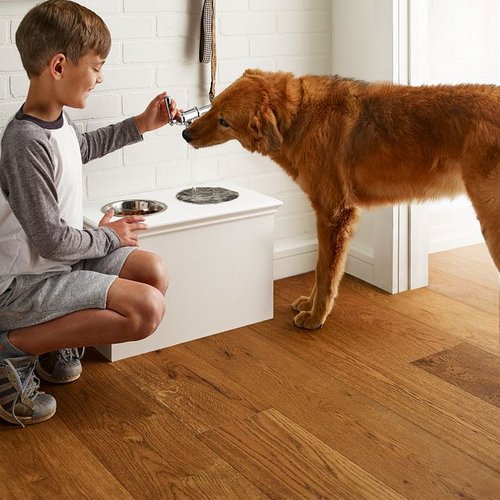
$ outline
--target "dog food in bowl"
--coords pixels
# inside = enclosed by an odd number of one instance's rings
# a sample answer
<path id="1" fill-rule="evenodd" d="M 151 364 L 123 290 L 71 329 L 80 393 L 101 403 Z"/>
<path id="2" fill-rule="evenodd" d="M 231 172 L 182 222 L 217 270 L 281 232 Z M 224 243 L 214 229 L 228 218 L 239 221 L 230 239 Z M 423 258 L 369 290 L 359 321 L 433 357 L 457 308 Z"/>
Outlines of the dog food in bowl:
<path id="1" fill-rule="evenodd" d="M 121 200 L 112 202 L 105 205 L 100 210 L 105 213 L 112 208 L 114 211 L 114 215 L 120 217 L 135 215 L 141 215 L 146 216 L 162 212 L 167 209 L 167 205 L 159 201 L 151 200 L 134 199 L 132 200 Z"/>
<path id="2" fill-rule="evenodd" d="M 191 188 L 185 189 L 177 193 L 176 198 L 181 201 L 189 203 L 200 204 L 215 204 L 230 201 L 239 197 L 239 193 L 222 187 L 195 187 Z"/>

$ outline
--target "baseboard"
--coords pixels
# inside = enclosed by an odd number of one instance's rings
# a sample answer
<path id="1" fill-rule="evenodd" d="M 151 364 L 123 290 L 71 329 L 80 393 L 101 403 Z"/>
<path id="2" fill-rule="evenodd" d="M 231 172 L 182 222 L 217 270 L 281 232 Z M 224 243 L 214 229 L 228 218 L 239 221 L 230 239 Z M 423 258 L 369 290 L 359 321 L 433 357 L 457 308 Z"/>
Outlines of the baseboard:
<path id="1" fill-rule="evenodd" d="M 304 236 L 296 238 L 284 240 L 280 240 L 275 243 L 274 256 L 274 280 L 280 279 L 312 271 L 315 269 L 317 257 L 317 241 L 315 237 Z M 346 272 L 349 274 L 369 283 L 374 283 L 373 260 L 373 256 L 365 249 L 351 244 L 346 265 Z"/>
<path id="2" fill-rule="evenodd" d="M 317 241 L 315 237 L 304 236 L 302 237 L 279 240 L 275 243 L 274 249 L 273 274 L 274 280 L 280 279 L 309 272 L 315 269 L 317 256 Z"/>
<path id="3" fill-rule="evenodd" d="M 451 235 L 447 237 L 439 239 L 435 238 L 429 245 L 429 253 L 435 253 L 477 244 L 484 243 L 484 239 L 480 231 L 479 230 L 466 233 Z"/>
<path id="4" fill-rule="evenodd" d="M 353 276 L 371 284 L 375 284 L 374 271 L 374 257 L 363 248 L 356 248 L 354 243 L 349 250 L 348 258 L 346 264 L 345 272 Z"/>

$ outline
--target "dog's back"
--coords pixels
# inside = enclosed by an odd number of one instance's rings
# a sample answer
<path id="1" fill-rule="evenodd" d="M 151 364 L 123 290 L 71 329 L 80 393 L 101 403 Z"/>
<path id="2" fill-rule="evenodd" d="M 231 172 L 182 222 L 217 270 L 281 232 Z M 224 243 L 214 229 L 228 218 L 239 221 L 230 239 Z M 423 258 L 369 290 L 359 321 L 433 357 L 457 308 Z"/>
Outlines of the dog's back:
<path id="1" fill-rule="evenodd" d="M 473 138 L 480 126 L 483 132 L 489 131 L 489 138 L 482 136 L 481 142 L 487 139 L 497 142 L 500 131 L 500 87 L 481 85 L 435 86 L 411 87 L 375 84 L 365 87 L 365 91 L 359 99 L 360 115 L 352 136 L 352 150 L 358 149 L 358 156 L 364 149 L 366 140 L 372 137 L 393 144 L 400 144 L 417 150 L 424 158 L 432 152 L 460 156 L 467 140 Z"/>
<path id="2" fill-rule="evenodd" d="M 464 191 L 463 181 L 468 170 L 480 167 L 489 171 L 498 167 L 491 159 L 500 153 L 500 87 L 492 85 L 448 85 L 413 87 L 380 83 L 369 83 L 337 77 L 306 76 L 302 78 L 304 91 L 303 105 L 298 115 L 307 125 L 305 147 L 303 133 L 296 137 L 296 146 L 303 157 L 297 160 L 304 163 L 304 157 L 309 157 L 314 179 L 322 175 L 321 170 L 328 171 L 330 176 L 336 169 L 335 189 L 344 189 L 343 198 L 362 205 L 374 205 L 453 196 Z M 344 182 L 339 187 L 340 177 Z M 330 144 L 320 144 L 329 140 Z"/>

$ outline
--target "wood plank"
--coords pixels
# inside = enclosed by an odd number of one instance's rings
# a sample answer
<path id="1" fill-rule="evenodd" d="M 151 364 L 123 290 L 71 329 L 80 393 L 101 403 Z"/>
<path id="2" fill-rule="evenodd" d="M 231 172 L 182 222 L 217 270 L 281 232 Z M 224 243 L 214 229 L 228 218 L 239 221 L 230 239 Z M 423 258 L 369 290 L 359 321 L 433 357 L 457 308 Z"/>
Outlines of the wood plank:
<path id="1" fill-rule="evenodd" d="M 332 319 L 318 334 L 316 345 L 303 341 L 291 342 L 290 333 L 295 329 L 286 323 L 289 316 L 286 305 L 287 299 L 282 301 L 283 309 L 277 310 L 273 330 L 265 332 L 267 338 L 281 338 L 280 343 L 291 351 L 314 364 L 319 362 L 321 367 L 336 377 L 341 377 L 347 383 L 418 424 L 427 418 L 426 429 L 436 429 L 441 437 L 484 463 L 495 463 L 500 473 L 500 464 L 496 459 L 500 451 L 499 411 L 476 400 L 464 401 L 462 391 L 452 391 L 447 383 L 430 384 L 429 377 L 423 377 L 407 362 L 416 360 L 413 356 L 418 352 L 414 337 L 419 338 L 418 329 L 395 331 L 397 324 L 386 320 L 385 315 L 392 316 L 390 312 L 377 306 L 370 301 L 360 301 L 357 293 L 360 285 L 357 280 L 348 279 L 342 285 Z M 285 294 L 277 285 L 276 296 L 288 295 L 292 297 L 297 294 L 300 285 L 287 283 Z M 363 373 L 368 367 L 380 374 L 364 381 Z M 356 366 L 350 362 L 341 364 L 346 355 L 362 364 L 352 373 Z M 456 418 L 449 424 L 447 417 L 452 412 Z M 283 314 L 282 330 L 276 321 Z M 424 323 L 423 327 L 427 337 L 432 334 Z M 474 433 L 470 433 L 470 424 L 478 425 Z M 340 358 L 330 362 L 331 354 Z M 385 304 L 385 293 L 378 292 L 382 298 Z M 335 335 L 335 339 L 330 338 L 328 332 Z M 419 409 L 418 418 L 413 410 Z M 259 330 L 259 325 L 254 325 L 254 329 Z M 454 335 L 448 334 L 449 339 L 453 339 Z"/>
<path id="2" fill-rule="evenodd" d="M 478 246 L 466 247 L 455 249 L 451 252 L 441 252 L 429 255 L 429 266 L 431 270 L 436 269 L 445 269 L 448 273 L 459 277 L 466 282 L 471 282 L 488 288 L 493 291 L 498 291 L 499 281 L 498 271 L 495 266 L 485 246 Z M 467 283 L 462 285 L 466 287 Z"/>
<path id="3" fill-rule="evenodd" d="M 447 251 L 437 252 L 429 255 L 429 263 L 431 267 L 435 264 L 436 260 L 443 261 L 443 265 L 442 268 L 448 268 L 447 262 L 454 261 L 459 261 L 466 263 L 473 261 L 482 264 L 485 269 L 494 268 L 494 264 L 491 256 L 485 243 L 478 244 L 457 248 Z"/>
<path id="4" fill-rule="evenodd" d="M 332 313 L 321 330 L 315 331 L 310 331 L 298 329 L 293 326 L 293 318 L 296 313 L 291 309 L 290 304 L 306 289 L 312 285 L 314 277 L 313 272 L 305 275 L 289 278 L 275 283 L 275 318 L 281 316 L 290 334 L 305 334 L 305 339 L 314 338 L 318 332 L 330 331 L 332 335 L 338 335 L 337 331 L 343 322 L 347 322 L 342 330 L 342 335 L 356 336 L 364 341 L 368 338 L 372 338 L 379 351 L 384 352 L 385 347 L 390 348 L 398 345 L 398 359 L 402 362 L 409 362 L 456 345 L 460 342 L 460 338 L 454 336 L 421 322 L 417 319 L 402 314 L 396 310 L 386 307 L 384 302 L 387 297 L 386 293 L 367 284 L 358 283 L 355 278 L 346 277 L 341 285 L 339 296 L 336 300 Z M 357 289 L 363 286 L 367 287 L 367 294 L 360 296 Z"/>
<path id="5" fill-rule="evenodd" d="M 432 254 L 429 255 L 429 263 L 432 268 L 438 265 L 440 269 L 445 269 L 449 272 L 456 272 L 458 269 L 458 275 L 462 270 L 462 275 L 465 280 L 479 282 L 483 281 L 495 285 L 494 278 L 498 273 L 492 258 L 489 253 L 486 244 L 479 244 L 470 246 L 457 248 L 450 251 L 445 251 Z"/>
<path id="6" fill-rule="evenodd" d="M 409 453 L 420 457 L 423 449 L 432 449 L 433 453 L 426 459 L 428 467 L 433 471 L 439 471 L 442 480 L 465 496 L 473 495 L 468 478 L 464 474 L 465 469 L 471 473 L 478 467 L 477 459 L 484 464 L 477 472 L 482 475 L 481 494 L 488 498 L 500 488 L 500 464 L 498 460 L 500 449 L 499 412 L 484 403 L 478 406 L 475 400 L 464 401 L 463 393 L 457 390 L 451 391 L 447 383 L 434 384 L 431 376 L 423 376 L 408 363 L 399 359 L 399 343 L 390 341 L 378 347 L 376 339 L 367 342 L 367 335 L 359 335 L 336 323 L 335 333 L 324 328 L 313 335 L 290 331 L 285 319 L 281 329 L 275 316 L 272 332 L 262 324 L 253 326 L 256 330 L 261 329 L 261 334 L 317 367 L 323 370 L 336 379 L 376 401 L 382 406 L 399 414 L 403 418 L 414 423 L 418 430 L 413 430 L 411 436 L 402 436 L 401 430 L 393 435 L 394 440 L 405 447 Z M 376 424 L 366 424 L 374 431 L 379 429 Z M 379 339 L 385 338 L 385 333 L 379 331 Z M 357 412 L 365 411 L 364 407 Z"/>
<path id="7" fill-rule="evenodd" d="M 490 286 L 489 278 L 495 276 L 496 270 L 485 244 L 481 244 L 457 249 L 451 252 L 445 252 L 429 255 L 429 284 L 428 289 L 432 291 L 469 305 L 479 310 L 499 317 L 500 309 L 500 290 L 498 278 L 496 286 Z M 481 274 L 486 272 L 488 281 L 484 281 Z M 474 262 L 474 267 L 470 273 L 470 262 Z M 467 272 L 468 280 L 464 279 L 464 272 Z M 480 269 L 481 273 L 476 272 Z"/>
<path id="8" fill-rule="evenodd" d="M 433 384 L 429 377 L 421 377 L 406 363 L 418 352 L 433 346 L 421 341 L 434 335 L 435 330 L 424 324 L 413 326 L 408 331 L 405 325 L 414 325 L 400 314 L 401 324 L 395 321 L 393 311 L 360 299 L 350 289 L 348 279 L 343 283 L 333 316 L 320 332 L 302 332 L 290 326 L 290 320 L 293 315 L 288 305 L 300 292 L 300 279 L 292 285 L 291 280 L 287 280 L 283 290 L 279 281 L 276 285 L 276 313 L 272 329 L 263 327 L 261 333 L 270 339 L 275 340 L 298 356 L 323 369 L 334 376 L 412 421 L 446 440 L 452 446 L 457 446 L 464 453 L 469 453 L 469 445 L 474 450 L 474 456 L 499 470 L 500 465 L 497 458 L 500 453 L 498 423 L 500 416 L 498 412 L 491 412 L 485 403 L 478 408 L 476 400 L 464 402 L 461 391 L 449 392 L 448 384 Z M 470 422 L 479 427 L 478 441 L 474 443 L 462 441 L 471 435 Z M 460 425 L 456 426 L 455 420 L 449 425 L 450 413 L 460 419 Z M 453 340 L 453 335 L 437 332 L 439 336 Z M 455 479 L 460 481 L 461 470 L 457 467 Z M 488 443 L 490 436 L 496 436 L 494 444 Z M 277 321 L 283 314 L 283 328 Z M 490 449 L 483 455 L 484 445 Z M 258 330 L 260 325 L 254 325 L 254 329 Z M 450 408 L 445 404 L 450 399 Z"/>
<path id="9" fill-rule="evenodd" d="M 211 363 L 240 384 L 250 388 L 267 403 L 390 487 L 408 498 L 425 499 L 467 497 L 475 498 L 475 492 L 484 493 L 484 499 L 500 488 L 500 474 L 443 441 L 441 437 L 429 431 L 399 415 L 319 368 L 317 360 L 312 363 L 304 362 L 305 355 L 296 356 L 263 335 L 255 336 L 245 335 L 243 330 L 235 330 L 186 344 L 188 348 Z M 492 445 L 486 432 L 479 429 L 479 436 L 475 444 L 479 455 L 491 461 L 491 451 L 498 452 L 498 439 Z M 274 319 L 268 326 L 268 334 L 276 330 L 278 323 Z M 302 332 L 304 342 L 313 341 L 315 335 Z M 467 425 L 460 434 L 474 433 Z M 479 479 L 471 486 L 469 474 Z M 448 419 L 441 416 L 444 426 Z M 427 450 L 433 450 L 431 458 Z"/>
<path id="10" fill-rule="evenodd" d="M 498 315 L 488 314 L 475 308 L 459 302 L 424 288 L 410 291 L 395 295 L 386 294 L 350 276 L 345 276 L 343 281 L 348 285 L 350 290 L 363 297 L 369 298 L 386 308 L 413 319 L 430 327 L 437 331 L 448 333 L 461 340 L 489 351 L 495 354 L 500 353 L 499 322 Z"/>
<path id="11" fill-rule="evenodd" d="M 243 499 L 254 500 L 264 500 L 270 498 L 239 472 L 228 464 L 224 463 L 213 468 L 200 473 L 171 480 L 168 485 L 168 489 L 162 492 L 160 496 L 153 498 L 160 498 L 194 500 L 239 500 Z M 148 497 L 142 496 L 136 498 L 146 498 Z"/>
<path id="12" fill-rule="evenodd" d="M 188 427 L 196 434 L 228 422 L 229 417 L 239 419 L 265 409 L 252 393 L 229 379 L 204 360 L 193 354 L 183 345 L 170 347 L 167 351 L 156 351 L 142 356 L 124 360 L 114 365 L 117 369 L 142 391 L 161 404 L 168 413 Z"/>
<path id="13" fill-rule="evenodd" d="M 483 400 L 500 408 L 500 357 L 494 355 L 472 346 L 465 344 L 461 344 L 455 347 L 415 361 L 413 365 L 423 369 Z"/>
<path id="14" fill-rule="evenodd" d="M 499 295 L 499 291 L 471 282 L 464 283 L 463 278 L 438 269 L 434 269 L 430 271 L 430 282 L 427 289 L 433 292 L 447 297 L 476 309 L 490 315 L 498 317 L 500 309 Z"/>
<path id="15" fill-rule="evenodd" d="M 200 434 L 200 439 L 208 445 L 260 488 L 273 498 L 302 499 L 333 498 L 350 500 L 354 498 L 361 499 L 400 499 L 404 498 L 358 466 L 274 409 L 271 409 L 243 420 Z"/>
<path id="16" fill-rule="evenodd" d="M 215 454 L 166 411 L 164 407 L 136 388 L 114 365 L 102 362 L 92 351 L 84 361 L 84 385 L 79 382 L 60 387 L 54 387 L 52 393 L 65 403 L 58 408 L 58 413 L 79 439 L 80 445 L 86 446 L 134 498 L 160 498 L 183 478 L 195 477 L 216 469 L 224 464 L 223 460 Z M 94 478 L 86 477 L 89 487 L 94 488 Z"/>
<path id="17" fill-rule="evenodd" d="M 66 424 L 63 418 L 57 414 L 44 423 L 22 429 L 14 426 L 0 425 L 0 469 L 1 475 L 0 498 L 10 499 L 43 498 L 89 498 L 122 499 L 126 500 L 134 498 L 98 458 L 92 454 Z"/>

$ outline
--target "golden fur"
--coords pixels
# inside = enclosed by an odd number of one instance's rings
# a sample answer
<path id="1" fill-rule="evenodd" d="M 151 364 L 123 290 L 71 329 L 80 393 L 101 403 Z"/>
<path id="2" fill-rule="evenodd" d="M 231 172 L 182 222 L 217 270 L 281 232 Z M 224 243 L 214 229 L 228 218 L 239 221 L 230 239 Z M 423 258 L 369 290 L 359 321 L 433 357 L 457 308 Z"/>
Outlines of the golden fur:
<path id="1" fill-rule="evenodd" d="M 448 85 L 413 87 L 383 83 L 369 83 L 333 76 L 305 76 L 298 79 L 289 73 L 249 70 L 214 99 L 210 111 L 190 125 L 182 135 L 195 149 L 236 139 L 247 149 L 270 157 L 294 179 L 309 197 L 317 217 L 318 251 L 316 282 L 310 295 L 296 300 L 292 306 L 299 312 L 294 319 L 295 325 L 306 328 L 319 328 L 330 313 L 344 269 L 348 244 L 358 218 L 360 207 L 451 197 L 463 192 L 468 194 L 476 210 L 486 242 L 497 268 L 500 269 L 500 87 L 492 85 Z"/>

